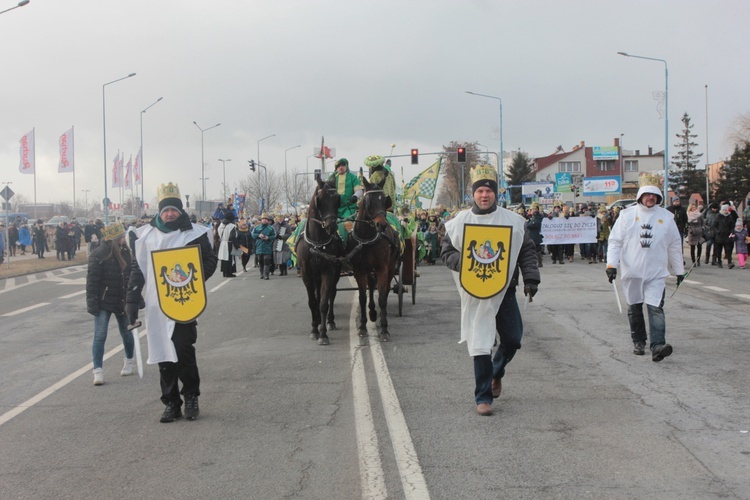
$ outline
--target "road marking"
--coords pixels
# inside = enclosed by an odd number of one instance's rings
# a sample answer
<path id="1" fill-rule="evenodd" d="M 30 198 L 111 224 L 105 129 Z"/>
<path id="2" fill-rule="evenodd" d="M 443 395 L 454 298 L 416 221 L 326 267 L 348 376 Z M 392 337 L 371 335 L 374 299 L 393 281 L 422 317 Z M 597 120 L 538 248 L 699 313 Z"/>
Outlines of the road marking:
<path id="1" fill-rule="evenodd" d="M 52 279 L 50 278 L 55 278 L 56 276 L 52 271 L 49 271 L 45 272 L 46 279 L 47 278 Z"/>
<path id="2" fill-rule="evenodd" d="M 374 424 L 362 356 L 362 350 L 359 346 L 359 338 L 356 325 L 357 315 L 357 296 L 353 295 L 350 317 L 350 346 L 352 373 L 353 400 L 358 453 L 362 492 L 362 498 L 387 498 L 387 492 L 382 465 L 380 458 L 377 435 Z"/>
<path id="3" fill-rule="evenodd" d="M 706 289 L 719 292 L 727 292 L 731 290 L 715 286 L 704 286 Z"/>
<path id="4" fill-rule="evenodd" d="M 46 302 L 42 302 L 37 304 L 8 313 L 2 315 L 2 317 L 10 317 L 30 311 L 50 304 Z"/>
<path id="5" fill-rule="evenodd" d="M 230 282 L 230 280 L 224 280 L 218 285 L 212 289 L 210 289 L 208 293 L 211 293 L 219 289 Z"/>
<path id="6" fill-rule="evenodd" d="M 735 296 L 748 300 L 750 300 L 750 295 L 746 294 L 735 294 Z"/>
<path id="7" fill-rule="evenodd" d="M 36 275 L 32 274 L 31 274 L 27 276 L 28 283 L 32 283 L 37 281 L 38 279 Z"/>
<path id="8" fill-rule="evenodd" d="M 6 285 L 5 289 L 13 288 L 15 287 L 16 279 L 17 278 L 10 278 L 6 279 Z"/>
<path id="9" fill-rule="evenodd" d="M 0 427 L 15 417 L 64 387 L 75 379 L 84 374 L 93 370 L 93 363 L 89 363 L 36 395 L 5 413 L 0 416 Z M 120 344 L 104 355 L 103 360 L 107 360 L 122 350 L 124 345 Z M 143 337 L 146 333 L 146 328 L 140 332 L 139 339 Z"/>
<path id="10" fill-rule="evenodd" d="M 700 285 L 703 283 L 697 281 L 685 279 L 684 282 L 685 283 L 687 283 L 695 285 Z"/>
<path id="11" fill-rule="evenodd" d="M 405 497 L 409 499 L 430 499 L 425 479 L 386 363 L 374 323 L 368 323 L 368 341 L 372 356 L 383 408 L 390 437 L 402 484 Z M 352 368 L 355 416 L 363 493 L 363 498 L 386 498 L 387 494 L 383 480 L 382 467 L 378 453 L 378 448 L 362 359 L 363 350 L 359 345 L 360 340 L 357 327 L 358 319 L 358 296 L 355 292 L 352 296 L 352 312 L 350 316 L 350 347 L 352 355 Z"/>
<path id="12" fill-rule="evenodd" d="M 76 296 L 81 295 L 86 293 L 86 289 L 59 297 L 59 299 L 66 299 L 71 298 Z"/>

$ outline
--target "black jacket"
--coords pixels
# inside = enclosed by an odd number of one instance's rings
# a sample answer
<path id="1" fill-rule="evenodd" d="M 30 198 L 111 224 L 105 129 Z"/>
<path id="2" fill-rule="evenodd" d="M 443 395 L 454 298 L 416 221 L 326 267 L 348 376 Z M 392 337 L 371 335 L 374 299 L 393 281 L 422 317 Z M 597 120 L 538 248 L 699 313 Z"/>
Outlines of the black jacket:
<path id="1" fill-rule="evenodd" d="M 102 310 L 110 311 L 118 315 L 124 315 L 127 284 L 131 271 L 131 255 L 129 249 L 123 244 L 121 248 L 122 256 L 126 264 L 124 268 L 120 268 L 116 258 L 110 254 L 112 249 L 111 242 L 100 246 L 89 256 L 88 271 L 86 286 L 87 311 L 91 314 L 97 314 Z"/>

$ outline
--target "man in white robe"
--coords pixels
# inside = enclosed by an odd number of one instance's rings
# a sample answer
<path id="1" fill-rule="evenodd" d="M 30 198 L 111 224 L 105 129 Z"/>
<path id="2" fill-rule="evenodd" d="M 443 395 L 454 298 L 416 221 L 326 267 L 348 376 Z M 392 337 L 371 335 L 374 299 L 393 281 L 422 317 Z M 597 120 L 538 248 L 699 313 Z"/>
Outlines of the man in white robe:
<path id="1" fill-rule="evenodd" d="M 137 322 L 139 309 L 144 303 L 141 293 L 145 287 L 145 315 L 149 353 L 148 364 L 159 364 L 160 382 L 162 393 L 161 400 L 166 406 L 160 420 L 163 424 L 181 418 L 182 394 L 185 398 L 185 415 L 188 420 L 195 420 L 199 415 L 198 397 L 200 393 L 200 380 L 194 346 L 197 339 L 197 322 L 177 323 L 166 316 L 160 309 L 151 251 L 173 249 L 193 245 L 200 245 L 204 280 L 208 279 L 214 272 L 217 266 L 217 260 L 208 237 L 211 228 L 191 223 L 183 208 L 178 187 L 170 183 L 159 187 L 159 214 L 147 225 L 129 231 L 130 244 L 134 256 L 126 300 L 126 311 L 131 326 Z M 178 380 L 182 382 L 182 393 L 178 386 Z"/>
<path id="2" fill-rule="evenodd" d="M 456 272 L 452 273 L 461 298 L 461 342 L 466 342 L 468 350 L 474 361 L 476 410 L 479 415 L 488 416 L 492 414 L 492 400 L 500 396 L 505 368 L 520 347 L 523 330 L 522 320 L 515 296 L 515 290 L 520 268 L 524 279 L 524 293 L 532 297 L 536 294 L 540 282 L 535 245 L 529 234 L 525 232 L 525 218 L 497 206 L 497 175 L 492 167 L 486 165 L 472 169 L 471 176 L 474 203 L 471 209 L 463 211 L 445 224 L 446 231 L 441 248 L 441 256 L 448 267 Z M 486 281 L 499 280 L 497 287 L 489 286 L 492 296 L 480 298 L 465 287 L 466 282 L 460 275 L 468 270 L 462 265 L 474 257 L 475 242 L 494 244 L 498 238 L 480 237 L 473 241 L 464 241 L 467 226 L 475 229 L 480 225 L 493 226 L 486 229 L 488 235 L 494 235 L 493 230 L 501 227 L 509 236 L 509 244 L 498 245 L 490 249 L 493 256 L 508 261 L 503 272 L 491 272 Z M 497 332 L 501 341 L 493 358 L 491 354 Z"/>
<path id="3" fill-rule="evenodd" d="M 662 202 L 661 191 L 655 186 L 643 186 L 638 190 L 637 203 L 621 211 L 609 236 L 606 273 L 611 284 L 615 279 L 620 268 L 621 272 L 621 283 L 628 306 L 628 315 L 635 355 L 644 355 L 647 339 L 642 304 L 646 303 L 648 312 L 652 360 L 657 363 L 673 353 L 673 347 L 665 341 L 665 318 L 663 309 L 665 293 L 665 281 L 669 274 L 669 266 L 676 273 L 678 286 L 684 278 L 684 269 L 682 253 L 682 240 L 672 213 L 658 205 Z"/>

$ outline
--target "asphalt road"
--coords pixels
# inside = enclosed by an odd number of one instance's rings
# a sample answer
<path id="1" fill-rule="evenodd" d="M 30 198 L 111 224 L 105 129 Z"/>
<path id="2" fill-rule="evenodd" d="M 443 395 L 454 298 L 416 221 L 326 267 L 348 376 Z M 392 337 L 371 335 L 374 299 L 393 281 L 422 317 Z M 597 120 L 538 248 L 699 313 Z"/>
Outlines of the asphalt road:
<path id="1" fill-rule="evenodd" d="M 666 303 L 667 338 L 675 353 L 659 364 L 632 354 L 627 317 L 619 313 L 601 264 L 571 263 L 553 266 L 547 259 L 538 296 L 523 312 L 525 325 L 524 346 L 510 365 L 492 418 L 476 416 L 473 401 L 473 365 L 464 345 L 458 345 L 459 300 L 447 268 L 421 266 L 416 305 L 404 303 L 404 317 L 397 317 L 395 296 L 390 298 L 391 343 L 379 344 L 373 332 L 362 346 L 353 327 L 353 292 L 340 292 L 336 306 L 338 330 L 331 332 L 331 346 L 321 347 L 308 338 L 310 319 L 302 281 L 292 275 L 261 282 L 255 273 L 208 280 L 209 306 L 199 321 L 198 360 L 202 378 L 201 418 L 160 425 L 158 369 L 147 364 L 144 377 L 120 377 L 122 348 L 114 321 L 110 324 L 104 386 L 92 386 L 91 361 L 92 318 L 85 313 L 85 269 L 75 267 L 0 284 L 0 498 L 447 498 L 750 498 L 750 447 L 748 341 L 750 318 L 750 271 L 697 267 L 677 294 Z"/>

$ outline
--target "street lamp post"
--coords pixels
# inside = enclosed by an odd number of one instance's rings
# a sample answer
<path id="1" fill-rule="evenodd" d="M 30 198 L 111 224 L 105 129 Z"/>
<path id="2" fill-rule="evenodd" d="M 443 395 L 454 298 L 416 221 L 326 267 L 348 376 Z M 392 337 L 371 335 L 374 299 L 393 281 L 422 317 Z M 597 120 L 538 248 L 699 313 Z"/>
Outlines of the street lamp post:
<path id="1" fill-rule="evenodd" d="M 140 172 L 141 194 L 141 208 L 145 208 L 144 191 L 144 180 L 143 173 L 144 175 L 143 160 L 143 115 L 146 111 L 159 102 L 164 98 L 160 97 L 154 102 L 148 106 L 140 112 Z"/>
<path id="2" fill-rule="evenodd" d="M 499 102 L 500 135 L 500 149 L 498 161 L 498 189 L 502 190 L 505 179 L 504 172 L 503 136 L 503 112 L 502 99 L 499 97 L 477 93 L 470 91 L 465 91 L 466 93 L 477 96 L 493 99 Z"/>
<path id="3" fill-rule="evenodd" d="M 265 140 L 275 136 L 277 134 L 272 134 L 262 138 L 257 141 L 257 163 L 260 167 L 260 143 Z M 261 199 L 264 201 L 261 207 L 261 213 L 263 208 L 267 204 L 268 200 L 263 200 L 264 195 L 263 191 L 264 191 L 260 175 L 260 168 L 258 168 L 258 175 Z M 266 172 L 266 185 L 267 183 L 267 170 Z M 268 186 L 265 186 L 266 190 L 268 189 Z"/>
<path id="4" fill-rule="evenodd" d="M 669 88 L 668 81 L 668 68 L 667 61 L 663 59 L 649 57 L 630 54 L 625 52 L 617 52 L 618 55 L 635 58 L 661 62 L 665 65 L 665 132 L 664 159 L 664 202 L 665 206 L 668 206 L 668 196 L 669 188 L 668 184 L 669 180 L 669 161 L 668 150 L 669 134 L 668 129 L 669 125 L 668 110 L 668 92 Z"/>
<path id="5" fill-rule="evenodd" d="M 104 161 L 104 205 L 105 225 L 108 224 L 109 207 L 107 175 L 107 166 L 106 143 L 106 108 L 105 91 L 107 86 L 134 76 L 137 74 L 135 73 L 130 73 L 129 75 L 106 83 L 102 85 L 102 97 L 103 119 L 103 139 Z"/>
<path id="6" fill-rule="evenodd" d="M 290 202 L 288 183 L 287 162 L 287 153 L 288 151 L 294 149 L 302 147 L 300 146 L 302 145 L 297 145 L 292 147 L 285 149 L 284 153 L 285 155 L 285 179 L 284 179 L 286 195 L 287 200 L 287 204 L 291 203 Z"/>
<path id="7" fill-rule="evenodd" d="M 205 173 L 204 150 L 204 132 L 220 126 L 222 124 L 218 123 L 215 125 L 204 129 L 199 126 L 195 120 L 194 125 L 200 130 L 201 134 L 201 169 L 202 191 L 202 196 L 201 205 L 199 213 L 202 218 L 202 213 L 203 207 L 205 203 Z"/>
<path id="8" fill-rule="evenodd" d="M 218 161 L 222 162 L 223 166 L 223 194 L 224 202 L 226 202 L 228 198 L 227 199 L 226 182 L 226 177 L 225 164 L 226 162 L 230 162 L 233 160 L 229 159 L 218 159 Z"/>
<path id="9" fill-rule="evenodd" d="M 80 190 L 85 193 L 85 216 L 88 221 L 88 205 L 87 196 L 89 191 L 90 193 L 90 189 L 83 189 L 85 190 Z"/>
<path id="10" fill-rule="evenodd" d="M 620 162 L 620 194 L 624 196 L 624 172 L 625 174 L 624 165 L 624 156 L 623 141 L 624 133 L 621 133 L 620 136 L 619 146 Z"/>
<path id="11" fill-rule="evenodd" d="M 31 1 L 29 0 L 21 0 L 23 1 L 19 1 L 17 5 L 13 7 L 0 11 L 0 14 L 2 14 L 26 5 Z"/>

